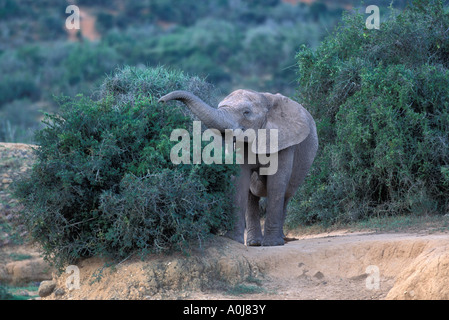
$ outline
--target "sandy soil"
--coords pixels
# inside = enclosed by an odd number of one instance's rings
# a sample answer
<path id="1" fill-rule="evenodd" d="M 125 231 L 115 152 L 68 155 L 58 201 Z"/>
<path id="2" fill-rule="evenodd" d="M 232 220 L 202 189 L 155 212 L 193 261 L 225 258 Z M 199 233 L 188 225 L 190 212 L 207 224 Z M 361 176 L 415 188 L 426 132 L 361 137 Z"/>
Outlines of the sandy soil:
<path id="1" fill-rule="evenodd" d="M 96 258 L 84 260 L 78 264 L 80 277 L 80 289 L 67 290 L 66 280 L 74 274 L 63 274 L 56 279 L 59 287 L 65 289 L 64 294 L 56 299 L 232 299 L 236 297 L 240 299 L 354 299 L 358 300 L 385 299 L 448 299 L 449 269 L 447 265 L 449 261 L 449 234 L 386 234 L 337 232 L 332 234 L 323 234 L 305 237 L 288 243 L 282 247 L 247 247 L 225 238 L 217 237 L 207 247 L 192 253 L 189 257 L 181 255 L 152 257 L 142 261 L 135 257 L 109 268 L 106 261 Z M 49 299 L 55 299 L 54 293 Z"/>

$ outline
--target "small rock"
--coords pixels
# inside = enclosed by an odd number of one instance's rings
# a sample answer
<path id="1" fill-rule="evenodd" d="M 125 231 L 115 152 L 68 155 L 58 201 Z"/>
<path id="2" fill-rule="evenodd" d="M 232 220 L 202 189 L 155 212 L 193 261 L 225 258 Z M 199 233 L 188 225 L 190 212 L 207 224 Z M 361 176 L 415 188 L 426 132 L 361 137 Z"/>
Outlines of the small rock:
<path id="1" fill-rule="evenodd" d="M 50 280 L 48 281 L 42 281 L 40 284 L 38 291 L 38 295 L 41 297 L 46 297 L 52 294 L 56 286 L 56 284 L 54 281 Z"/>
<path id="2" fill-rule="evenodd" d="M 56 297 L 59 297 L 64 295 L 65 294 L 65 290 L 63 288 L 59 288 L 55 290 L 54 293 Z"/>

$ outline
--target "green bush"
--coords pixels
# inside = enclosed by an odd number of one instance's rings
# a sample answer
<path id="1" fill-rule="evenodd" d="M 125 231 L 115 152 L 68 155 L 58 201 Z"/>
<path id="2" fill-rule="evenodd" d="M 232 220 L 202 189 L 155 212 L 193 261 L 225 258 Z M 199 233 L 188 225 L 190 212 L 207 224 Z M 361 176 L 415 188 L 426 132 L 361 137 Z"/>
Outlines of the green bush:
<path id="1" fill-rule="evenodd" d="M 13 299 L 13 295 L 8 291 L 7 287 L 3 285 L 0 282 L 0 300 L 11 300 Z"/>
<path id="2" fill-rule="evenodd" d="M 6 103 L 19 99 L 28 98 L 32 100 L 38 100 L 40 95 L 39 89 L 34 80 L 29 78 L 26 74 L 22 73 L 16 73 L 8 77 L 0 76 L 0 106 Z"/>
<path id="3" fill-rule="evenodd" d="M 21 99 L 5 105 L 0 109 L 0 141 L 5 142 L 19 142 L 32 143 L 33 136 L 33 130 L 37 129 L 40 127 L 38 119 L 42 114 L 36 110 L 36 106 L 28 99 Z"/>
<path id="4" fill-rule="evenodd" d="M 312 113 L 317 121 L 318 132 L 321 147 L 309 178 L 293 202 L 289 223 L 293 226 L 302 223 L 322 222 L 328 224 L 336 222 L 348 222 L 369 217 L 404 214 L 420 214 L 447 213 L 449 209 L 448 165 L 449 161 L 449 36 L 449 16 L 443 8 L 442 1 L 416 1 L 400 14 L 394 14 L 377 29 L 368 30 L 365 26 L 366 15 L 357 13 L 345 15 L 342 23 L 332 35 L 325 39 L 316 51 L 303 47 L 297 56 L 299 68 L 299 98 Z"/>
<path id="5" fill-rule="evenodd" d="M 189 90 L 209 102 L 214 98 L 213 88 L 199 78 L 186 76 L 179 72 L 169 71 L 163 68 L 138 68 L 124 67 L 106 79 L 100 89 L 98 101 L 80 95 L 75 98 L 60 98 L 61 109 L 59 113 L 54 115 L 47 114 L 44 121 L 47 127 L 37 132 L 35 140 L 39 146 L 36 150 L 37 159 L 30 176 L 17 183 L 14 194 L 23 202 L 25 208 L 21 213 L 21 219 L 33 239 L 42 246 L 45 258 L 59 267 L 80 257 L 96 255 L 104 255 L 122 259 L 134 253 L 142 254 L 187 249 L 192 242 L 202 241 L 211 233 L 225 232 L 233 225 L 232 212 L 230 174 L 237 174 L 237 166 L 201 165 L 175 165 L 170 162 L 170 150 L 175 143 L 169 139 L 172 130 L 176 128 L 190 128 L 192 119 L 181 104 L 161 105 L 157 101 L 160 96 L 174 90 Z"/>
<path id="6" fill-rule="evenodd" d="M 74 45 L 69 52 L 68 56 L 64 61 L 65 80 L 71 85 L 86 81 L 90 82 L 98 79 L 111 70 L 122 60 L 120 58 L 113 48 L 102 45 L 87 43 L 80 45 Z"/>

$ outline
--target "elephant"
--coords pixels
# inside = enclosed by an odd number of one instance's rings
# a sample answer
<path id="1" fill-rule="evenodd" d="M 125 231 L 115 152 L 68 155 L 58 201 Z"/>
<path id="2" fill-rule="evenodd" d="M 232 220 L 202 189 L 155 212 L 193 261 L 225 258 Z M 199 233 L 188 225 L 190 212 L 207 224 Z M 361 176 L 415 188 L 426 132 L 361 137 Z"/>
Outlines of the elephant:
<path id="1" fill-rule="evenodd" d="M 231 93 L 220 102 L 217 108 L 212 107 L 190 92 L 184 91 L 173 91 L 160 98 L 158 102 L 166 102 L 172 100 L 182 101 L 206 127 L 216 129 L 223 134 L 226 129 L 240 130 L 253 129 L 257 133 L 261 129 L 277 129 L 278 137 L 277 149 L 268 151 L 277 153 L 278 167 L 276 173 L 269 175 L 262 175 L 260 170 L 265 166 L 258 161 L 252 164 L 245 161 L 240 165 L 240 173 L 234 180 L 235 186 L 236 222 L 233 230 L 227 232 L 226 236 L 245 245 L 245 228 L 246 230 L 246 246 L 276 246 L 285 245 L 283 227 L 288 203 L 299 187 L 304 181 L 314 160 L 318 147 L 318 139 L 315 121 L 308 111 L 300 104 L 283 95 L 240 89 Z M 266 215 L 263 235 L 260 220 L 259 201 L 262 197 L 266 197 Z M 248 145 L 244 156 L 247 161 L 248 153 L 252 148 Z M 251 144 L 251 140 L 244 143 Z"/>

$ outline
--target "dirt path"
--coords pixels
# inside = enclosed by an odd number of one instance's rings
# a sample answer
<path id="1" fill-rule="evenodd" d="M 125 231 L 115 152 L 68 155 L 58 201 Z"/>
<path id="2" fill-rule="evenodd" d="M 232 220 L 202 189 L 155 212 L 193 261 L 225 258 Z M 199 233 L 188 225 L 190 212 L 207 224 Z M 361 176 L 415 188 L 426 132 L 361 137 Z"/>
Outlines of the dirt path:
<path id="1" fill-rule="evenodd" d="M 99 259 L 88 259 L 78 265 L 80 272 L 80 289 L 69 290 L 59 299 L 232 299 L 236 297 L 240 299 L 406 299 L 449 299 L 449 267 L 449 234 L 384 234 L 339 233 L 318 235 L 291 242 L 282 247 L 246 247 L 230 240 L 218 237 L 206 249 L 198 251 L 187 257 L 181 255 L 153 257 L 144 261 L 137 259 L 130 259 L 112 268 L 104 268 L 106 262 Z M 58 287 L 65 288 L 68 275 L 64 274 L 57 279 Z M 48 298 L 55 299 L 54 294 Z"/>
<path id="2" fill-rule="evenodd" d="M 80 8 L 79 14 L 80 16 L 80 30 L 74 29 L 67 29 L 69 41 L 79 41 L 78 36 L 78 31 L 80 31 L 82 36 L 90 40 L 90 41 L 94 41 L 99 40 L 101 36 L 96 29 L 95 25 L 96 21 L 96 16 L 90 13 L 88 9 Z"/>

